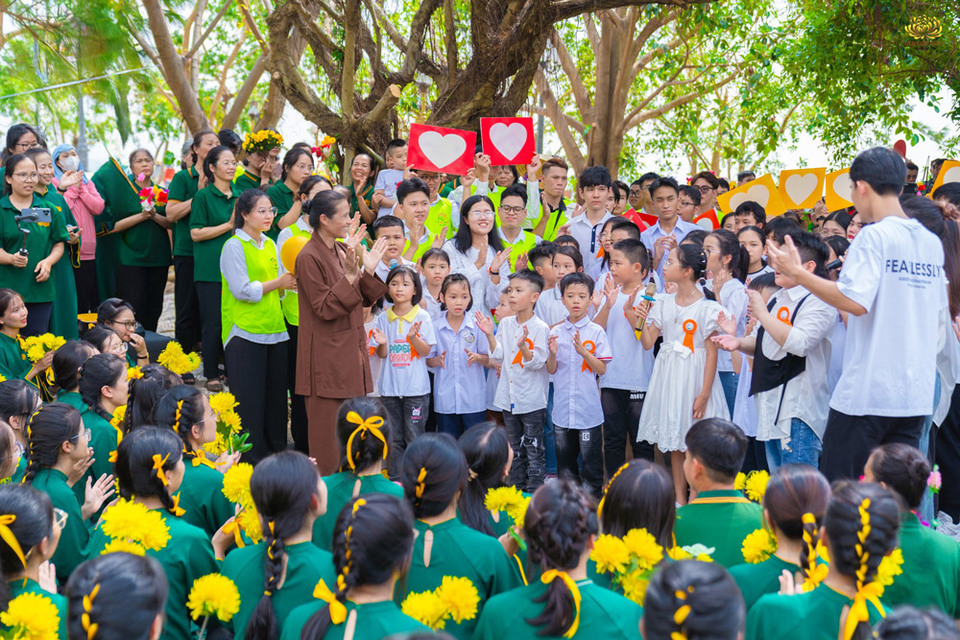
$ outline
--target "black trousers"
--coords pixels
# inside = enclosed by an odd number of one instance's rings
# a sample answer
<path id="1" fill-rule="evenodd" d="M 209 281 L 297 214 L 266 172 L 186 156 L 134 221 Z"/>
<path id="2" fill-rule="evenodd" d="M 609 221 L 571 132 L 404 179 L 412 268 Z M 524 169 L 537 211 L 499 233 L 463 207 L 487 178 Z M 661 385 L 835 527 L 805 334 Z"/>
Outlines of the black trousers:
<path id="1" fill-rule="evenodd" d="M 936 431 L 936 439 L 935 458 L 942 475 L 942 484 L 939 495 L 939 509 L 949 514 L 955 523 L 960 519 L 960 384 L 954 388 L 948 414 Z"/>
<path id="2" fill-rule="evenodd" d="M 101 299 L 99 295 L 95 260 L 81 260 L 78 268 L 73 269 L 74 276 L 77 293 L 78 313 L 88 313 L 96 311 Z"/>
<path id="3" fill-rule="evenodd" d="M 647 442 L 637 442 L 639 421 L 646 392 L 634 392 L 627 390 L 601 388 L 601 403 L 604 416 L 603 435 L 604 463 L 607 479 L 611 478 L 626 461 L 626 448 L 629 444 L 634 458 L 641 458 L 654 461 L 654 445 Z"/>
<path id="4" fill-rule="evenodd" d="M 250 435 L 249 441 L 253 448 L 243 456 L 246 462 L 255 463 L 273 453 L 285 450 L 287 445 L 287 342 L 272 344 L 258 344 L 236 336 L 229 340 L 225 350 L 225 356 L 230 375 L 230 389 L 238 403 L 237 412 L 244 428 Z"/>
<path id="5" fill-rule="evenodd" d="M 117 274 L 117 296 L 131 303 L 135 309 L 137 320 L 146 330 L 156 332 L 158 322 L 162 311 L 164 290 L 166 285 L 168 272 L 168 266 L 148 266 L 120 265 Z"/>
<path id="6" fill-rule="evenodd" d="M 209 380 L 217 379 L 219 375 L 218 363 L 223 352 L 221 330 L 221 282 L 195 282 L 196 291 L 199 305 L 199 313 L 201 324 L 201 331 L 202 347 L 201 352 L 204 376 Z"/>
<path id="7" fill-rule="evenodd" d="M 194 272 L 194 257 L 180 256 L 173 256 L 175 278 L 174 287 L 175 311 L 175 338 L 187 352 L 194 350 L 201 341 L 200 319 L 198 299 L 193 276 Z"/>
<path id="8" fill-rule="evenodd" d="M 918 447 L 924 416 L 898 417 L 864 416 L 850 416 L 831 409 L 829 413 L 823 440 L 823 450 L 821 458 L 821 470 L 830 482 L 842 479 L 858 479 L 863 473 L 865 464 L 872 450 L 878 446 L 889 443 L 904 443 L 914 447 Z"/>
<path id="9" fill-rule="evenodd" d="M 309 456 L 308 429 L 308 422 L 304 396 L 295 394 L 296 367 L 298 336 L 298 326 L 287 323 L 287 332 L 290 338 L 288 342 L 287 371 L 287 390 L 290 401 L 290 427 L 295 449 Z"/>
<path id="10" fill-rule="evenodd" d="M 49 328 L 52 311 L 52 302 L 43 302 L 41 303 L 24 303 L 28 311 L 27 322 L 20 334 L 24 337 L 38 336 L 48 332 Z"/>

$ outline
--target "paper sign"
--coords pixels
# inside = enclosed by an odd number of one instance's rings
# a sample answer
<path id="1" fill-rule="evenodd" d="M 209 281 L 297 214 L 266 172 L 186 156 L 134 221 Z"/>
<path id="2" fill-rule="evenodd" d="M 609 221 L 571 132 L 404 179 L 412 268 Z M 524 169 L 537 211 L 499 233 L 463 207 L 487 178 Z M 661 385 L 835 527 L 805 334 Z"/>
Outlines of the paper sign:
<path id="1" fill-rule="evenodd" d="M 481 117 L 481 137 L 483 152 L 491 157 L 491 165 L 496 166 L 515 164 L 524 166 L 531 161 L 535 152 L 535 140 L 532 117 Z"/>
<path id="2" fill-rule="evenodd" d="M 927 195 L 932 198 L 935 191 L 944 184 L 949 183 L 955 183 L 960 182 L 960 161 L 948 160 L 943 162 L 933 187 Z"/>
<path id="3" fill-rule="evenodd" d="M 710 209 L 710 210 L 693 219 L 693 223 L 705 230 L 709 232 L 720 228 L 720 223 L 715 209 Z"/>
<path id="4" fill-rule="evenodd" d="M 424 125 L 415 123 L 410 125 L 408 158 L 407 163 L 415 169 L 457 175 L 465 175 L 474 165 L 474 151 L 476 144 L 476 132 Z"/>
<path id="5" fill-rule="evenodd" d="M 844 209 L 853 205 L 851 198 L 852 184 L 849 177 L 849 167 L 838 171 L 827 174 L 825 178 L 825 203 L 827 210 L 831 213 L 835 211 Z"/>
<path id="6" fill-rule="evenodd" d="M 825 168 L 811 168 L 807 169 L 784 170 L 780 173 L 779 184 L 779 191 L 786 207 L 790 209 L 812 209 L 823 193 L 826 170 Z"/>
<path id="7" fill-rule="evenodd" d="M 735 212 L 737 207 L 744 202 L 753 201 L 764 207 L 768 219 L 782 214 L 787 210 L 780 196 L 779 191 L 769 173 L 752 181 L 718 196 L 717 201 L 722 211 L 728 214 Z"/>

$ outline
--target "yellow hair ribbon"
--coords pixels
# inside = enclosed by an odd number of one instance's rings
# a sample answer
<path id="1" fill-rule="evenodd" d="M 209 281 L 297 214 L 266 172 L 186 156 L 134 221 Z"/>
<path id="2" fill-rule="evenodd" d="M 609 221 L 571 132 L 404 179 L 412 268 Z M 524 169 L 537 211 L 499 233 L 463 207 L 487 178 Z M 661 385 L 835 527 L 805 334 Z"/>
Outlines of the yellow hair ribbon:
<path id="1" fill-rule="evenodd" d="M 188 457 L 192 457 L 192 466 L 197 467 L 202 465 L 212 469 L 216 470 L 216 466 L 214 463 L 207 459 L 203 452 L 187 452 Z"/>
<path id="2" fill-rule="evenodd" d="M 179 433 L 179 429 L 184 401 L 183 398 L 177 402 L 174 422 L 172 426 L 174 432 Z"/>
<path id="3" fill-rule="evenodd" d="M 805 592 L 813 591 L 826 578 L 828 571 L 828 566 L 825 564 L 818 564 L 816 549 L 811 532 L 804 528 L 802 535 L 803 541 L 807 547 L 807 567 L 805 571 L 805 578 L 801 589 Z M 816 527 L 816 517 L 811 513 L 806 513 L 802 515 L 801 520 L 804 525 L 811 525 Z"/>
<path id="4" fill-rule="evenodd" d="M 384 423 L 384 419 L 379 416 L 372 416 L 364 420 L 354 411 L 349 411 L 346 417 L 347 422 L 359 425 L 350 435 L 347 442 L 347 461 L 352 471 L 356 469 L 353 454 L 352 445 L 354 438 L 359 435 L 361 439 L 365 439 L 367 433 L 369 432 L 383 443 L 383 459 L 386 460 L 388 455 L 388 445 L 384 435 L 380 429 Z"/>
<path id="5" fill-rule="evenodd" d="M 179 492 L 172 496 L 173 504 L 173 509 L 171 510 L 174 515 L 178 517 L 185 515 L 185 510 L 179 506 L 180 496 Z"/>
<path id="6" fill-rule="evenodd" d="M 323 579 L 320 579 L 313 592 L 313 597 L 321 600 L 325 602 L 329 605 L 329 610 L 332 623 L 336 625 L 342 624 L 345 620 L 347 615 L 347 610 L 344 604 L 338 600 L 333 592 L 328 588 Z"/>
<path id="7" fill-rule="evenodd" d="M 682 628 L 692 610 L 690 604 L 682 604 L 676 611 L 673 617 L 674 623 L 679 629 L 671 634 L 671 640 L 687 640 L 687 636 Z M 695 591 L 693 585 L 687 587 L 686 591 L 682 590 L 675 591 L 675 597 L 681 601 L 686 602 L 688 598 L 688 594 L 691 594 Z"/>
<path id="8" fill-rule="evenodd" d="M 89 595 L 83 596 L 82 603 L 84 612 L 81 617 L 82 627 L 86 634 L 87 640 L 93 640 L 98 630 L 98 623 L 92 623 L 91 613 L 93 602 L 99 591 L 100 586 L 98 582 L 94 586 Z"/>
<path id="9" fill-rule="evenodd" d="M 629 462 L 624 464 L 619 468 L 617 470 L 611 478 L 604 489 L 602 497 L 598 505 L 597 512 L 597 517 L 600 518 L 602 514 L 602 510 L 604 506 L 607 493 L 610 487 L 623 470 L 624 471 L 629 465 Z"/>
<path id="10" fill-rule="evenodd" d="M 869 623 L 869 613 L 866 602 L 873 604 L 880 614 L 885 617 L 885 611 L 879 599 L 885 589 L 880 582 L 872 582 L 859 588 L 850 607 L 844 626 L 843 640 L 850 640 L 853 636 L 859 623 Z"/>
<path id="11" fill-rule="evenodd" d="M 20 561 L 24 569 L 26 569 L 26 563 L 25 556 L 19 543 L 9 526 L 16 520 L 16 515 L 12 514 L 0 515 L 0 536 L 13 551 Z"/>
<path id="12" fill-rule="evenodd" d="M 417 485 L 415 490 L 415 494 L 418 499 L 421 499 L 425 490 L 425 480 L 427 475 L 427 471 L 425 467 L 421 467 L 417 480 Z"/>
<path id="13" fill-rule="evenodd" d="M 366 505 L 366 500 L 362 498 L 356 500 L 352 508 L 352 515 L 355 517 L 360 507 Z M 351 527 L 352 529 L 352 524 Z"/>
<path id="14" fill-rule="evenodd" d="M 581 595 L 575 581 L 564 571 L 553 569 L 543 573 L 541 577 L 541 582 L 545 584 L 549 584 L 554 580 L 558 578 L 562 580 L 569 590 L 573 598 L 575 607 L 575 616 L 570 628 L 564 633 L 564 637 L 571 638 L 576 634 L 579 625 L 581 601 Z"/>
<path id="15" fill-rule="evenodd" d="M 238 548 L 244 548 L 245 544 L 242 539 L 241 534 L 241 528 L 236 519 L 235 519 L 223 525 L 223 532 L 228 535 L 232 534 L 234 537 L 234 541 Z"/>
<path id="16" fill-rule="evenodd" d="M 161 457 L 159 453 L 152 456 L 153 461 L 153 465 L 152 469 L 156 471 L 157 478 L 161 481 L 164 486 L 168 486 L 168 481 L 163 472 L 163 467 L 171 455 L 169 453 L 165 456 Z"/>

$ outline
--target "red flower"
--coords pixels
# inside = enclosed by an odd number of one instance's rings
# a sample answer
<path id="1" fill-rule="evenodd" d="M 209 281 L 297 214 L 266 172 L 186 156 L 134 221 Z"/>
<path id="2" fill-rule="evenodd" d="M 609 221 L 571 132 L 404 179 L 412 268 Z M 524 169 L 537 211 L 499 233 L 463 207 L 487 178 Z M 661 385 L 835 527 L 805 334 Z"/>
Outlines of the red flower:
<path id="1" fill-rule="evenodd" d="M 157 204 L 162 205 L 166 205 L 168 197 L 168 192 L 165 190 L 160 190 L 156 197 Z"/>

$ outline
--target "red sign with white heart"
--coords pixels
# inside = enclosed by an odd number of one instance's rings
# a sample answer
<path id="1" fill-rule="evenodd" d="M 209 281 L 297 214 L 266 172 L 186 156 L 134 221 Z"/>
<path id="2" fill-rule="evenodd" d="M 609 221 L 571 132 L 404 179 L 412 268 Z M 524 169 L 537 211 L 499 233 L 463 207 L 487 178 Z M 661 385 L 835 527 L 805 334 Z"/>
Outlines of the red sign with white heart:
<path id="1" fill-rule="evenodd" d="M 481 136 L 483 152 L 490 157 L 492 166 L 509 165 L 525 165 L 531 161 L 535 152 L 535 141 L 532 117 L 481 117 Z"/>
<path id="2" fill-rule="evenodd" d="M 474 165 L 474 151 L 476 144 L 476 132 L 417 124 L 410 124 L 408 159 L 406 163 L 416 169 L 464 176 Z"/>

